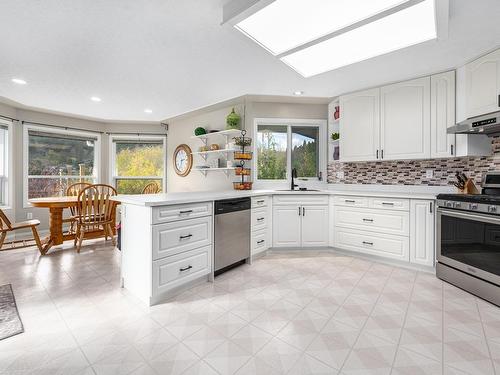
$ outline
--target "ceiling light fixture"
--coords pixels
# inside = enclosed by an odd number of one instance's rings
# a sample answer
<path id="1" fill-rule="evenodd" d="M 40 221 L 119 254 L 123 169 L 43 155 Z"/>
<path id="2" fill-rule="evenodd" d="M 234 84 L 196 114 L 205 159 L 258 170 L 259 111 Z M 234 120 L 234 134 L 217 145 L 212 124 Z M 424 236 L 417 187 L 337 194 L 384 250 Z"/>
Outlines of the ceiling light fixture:
<path id="1" fill-rule="evenodd" d="M 10 80 L 14 83 L 21 85 L 26 85 L 27 83 L 28 82 L 23 79 L 17 78 L 13 78 Z"/>
<path id="2" fill-rule="evenodd" d="M 278 55 L 353 24 L 371 17 L 386 10 L 407 2 L 410 0 L 339 0 L 335 1 L 315 0 L 276 0 L 235 25 L 236 28 L 270 51 L 273 55 Z"/>
<path id="3" fill-rule="evenodd" d="M 302 91 L 294 91 L 293 95 L 294 94 L 296 96 L 300 96 L 304 94 L 304 92 Z"/>
<path id="4" fill-rule="evenodd" d="M 143 110 L 145 111 L 144 112 L 148 114 L 151 114 L 153 112 L 152 109 L 147 108 Z"/>
<path id="5" fill-rule="evenodd" d="M 90 99 L 95 102 L 101 102 L 101 98 L 94 96 L 93 95 Z"/>
<path id="6" fill-rule="evenodd" d="M 413 6 L 324 41 L 281 58 L 281 60 L 302 75 L 308 77 L 362 61 L 407 47 L 437 38 L 435 18 L 434 0 L 426 0 Z"/>

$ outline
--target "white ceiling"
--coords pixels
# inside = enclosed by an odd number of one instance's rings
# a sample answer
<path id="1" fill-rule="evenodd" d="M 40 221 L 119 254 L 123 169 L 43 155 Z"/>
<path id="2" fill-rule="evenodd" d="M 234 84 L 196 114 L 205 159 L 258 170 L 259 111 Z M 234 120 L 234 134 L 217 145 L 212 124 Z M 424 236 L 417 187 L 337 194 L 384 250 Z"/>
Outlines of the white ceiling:
<path id="1" fill-rule="evenodd" d="M 450 0 L 449 39 L 429 42 L 306 79 L 301 76 L 229 25 L 221 26 L 223 0 L 99 0 L 1 0 L 0 5 L 0 22 L 2 33 L 0 40 L 0 96 L 31 107 L 106 120 L 130 120 L 143 121 L 160 120 L 244 94 L 271 95 L 288 95 L 300 89 L 308 96 L 331 97 L 346 92 L 456 67 L 500 45 L 500 0 Z M 13 77 L 24 78 L 29 84 L 22 86 L 10 82 Z M 91 95 L 103 98 L 101 103 L 91 102 Z M 144 108 L 154 109 L 152 114 L 143 113 Z"/>

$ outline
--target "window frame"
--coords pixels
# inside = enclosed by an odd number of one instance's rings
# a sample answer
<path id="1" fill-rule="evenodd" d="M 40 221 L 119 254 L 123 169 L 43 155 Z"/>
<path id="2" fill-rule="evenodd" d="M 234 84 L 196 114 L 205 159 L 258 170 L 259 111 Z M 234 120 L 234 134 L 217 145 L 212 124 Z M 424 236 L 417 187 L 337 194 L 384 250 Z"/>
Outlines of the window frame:
<path id="1" fill-rule="evenodd" d="M 298 180 L 304 180 L 308 182 L 325 182 L 327 174 L 327 120 L 323 119 L 302 119 L 280 118 L 254 118 L 253 136 L 254 134 L 253 151 L 254 157 L 253 180 L 257 183 L 264 184 L 288 183 L 291 181 L 292 159 L 292 127 L 318 127 L 318 141 L 319 145 L 318 150 L 318 172 L 321 173 L 321 179 L 318 177 L 299 177 Z M 287 153 L 286 178 L 277 180 L 263 179 L 258 179 L 258 165 L 257 134 L 259 125 L 280 126 L 287 126 Z"/>
<path id="2" fill-rule="evenodd" d="M 94 145 L 94 157 L 93 176 L 81 176 L 83 177 L 92 178 L 95 183 L 100 183 L 101 167 L 101 134 L 97 132 L 74 130 L 45 126 L 25 124 L 23 126 L 23 208 L 31 208 L 32 206 L 28 200 L 28 188 L 29 178 L 57 178 L 61 177 L 66 178 L 75 178 L 75 176 L 70 176 L 66 175 L 60 176 L 46 176 L 28 175 L 29 161 L 29 131 L 31 130 L 43 132 L 45 133 L 60 134 L 67 136 L 89 137 L 96 138 Z"/>
<path id="3" fill-rule="evenodd" d="M 162 185 L 162 192 L 166 192 L 167 162 L 166 158 L 167 156 L 167 137 L 160 135 L 141 135 L 118 134 L 109 136 L 109 180 L 111 185 L 117 189 L 117 180 L 135 180 L 147 179 L 160 180 L 159 176 L 118 176 L 116 173 L 116 140 L 131 141 L 136 141 L 138 144 L 142 141 L 156 141 L 161 140 L 163 147 L 163 176 L 161 177 Z"/>
<path id="4" fill-rule="evenodd" d="M 3 159 L 5 160 L 4 165 L 4 169 L 6 173 L 0 179 L 0 184 L 4 184 L 3 188 L 5 193 L 5 197 L 4 202 L 0 202 L 0 208 L 6 210 L 12 209 L 12 204 L 13 180 L 11 177 L 11 173 L 13 170 L 13 122 L 11 121 L 0 118 L 0 125 L 5 126 L 7 129 L 6 141 L 4 144 L 4 148 Z M 2 180 L 7 180 L 3 182 Z"/>

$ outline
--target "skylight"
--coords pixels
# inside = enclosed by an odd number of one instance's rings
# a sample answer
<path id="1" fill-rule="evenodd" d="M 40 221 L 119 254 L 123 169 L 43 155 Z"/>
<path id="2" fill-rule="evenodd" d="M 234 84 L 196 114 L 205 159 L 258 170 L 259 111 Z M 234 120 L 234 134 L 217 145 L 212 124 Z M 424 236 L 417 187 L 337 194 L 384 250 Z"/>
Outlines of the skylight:
<path id="1" fill-rule="evenodd" d="M 426 0 L 415 5 L 365 25 L 281 58 L 281 60 L 290 66 L 302 75 L 308 77 L 384 54 L 433 39 L 437 38 L 436 29 L 434 0 Z"/>
<path id="2" fill-rule="evenodd" d="M 234 26 L 275 55 L 278 55 L 316 39 L 368 18 L 403 3 L 407 3 L 410 0 L 276 0 Z"/>

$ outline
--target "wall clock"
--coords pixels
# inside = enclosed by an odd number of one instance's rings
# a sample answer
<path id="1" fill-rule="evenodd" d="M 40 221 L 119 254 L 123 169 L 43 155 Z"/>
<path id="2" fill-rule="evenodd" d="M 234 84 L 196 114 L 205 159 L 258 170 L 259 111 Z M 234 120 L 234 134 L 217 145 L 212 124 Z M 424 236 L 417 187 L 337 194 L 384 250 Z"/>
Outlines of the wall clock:
<path id="1" fill-rule="evenodd" d="M 192 167 L 193 160 L 191 152 L 192 152 L 189 146 L 185 144 L 181 144 L 175 149 L 173 157 L 174 168 L 176 173 L 180 176 L 183 177 L 187 176 L 190 172 Z"/>

